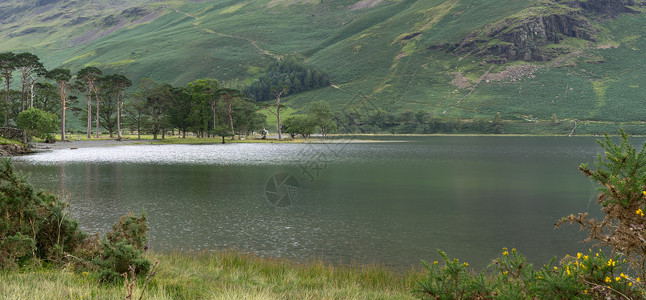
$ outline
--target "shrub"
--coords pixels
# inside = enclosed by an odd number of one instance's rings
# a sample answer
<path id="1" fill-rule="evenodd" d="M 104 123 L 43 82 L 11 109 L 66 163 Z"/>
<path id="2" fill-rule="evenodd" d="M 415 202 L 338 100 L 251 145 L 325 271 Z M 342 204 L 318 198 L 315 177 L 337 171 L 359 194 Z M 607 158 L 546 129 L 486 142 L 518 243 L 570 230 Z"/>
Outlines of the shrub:
<path id="1" fill-rule="evenodd" d="M 54 195 L 43 191 L 35 191 L 25 175 L 15 171 L 11 159 L 0 159 L 0 270 L 19 267 L 33 259 L 47 261 L 60 266 L 70 258 L 74 258 L 77 266 L 84 270 L 98 270 L 101 281 L 113 281 L 121 278 L 121 274 L 128 272 L 130 267 L 134 268 L 136 274 L 146 274 L 150 269 L 150 262 L 144 258 L 142 253 L 146 248 L 148 227 L 145 214 L 135 218 L 132 214 L 121 217 L 102 240 L 96 235 L 88 236 L 80 230 L 78 222 L 68 217 L 66 212 L 67 204 Z"/>
<path id="2" fill-rule="evenodd" d="M 621 131 L 621 144 L 615 144 L 606 134 L 604 142 L 598 141 L 605 151 L 603 155 L 599 155 L 595 170 L 591 170 L 586 164 L 582 164 L 579 168 L 586 176 L 598 182 L 600 186 L 597 202 L 605 214 L 604 219 L 600 221 L 594 218 L 590 218 L 587 213 L 581 213 L 563 218 L 556 224 L 557 228 L 564 223 L 575 223 L 589 231 L 589 236 L 585 241 L 597 241 L 600 245 L 612 247 L 613 252 L 619 253 L 627 258 L 632 269 L 638 272 L 642 279 L 646 276 L 645 266 L 646 258 L 646 236 L 644 232 L 646 225 L 646 158 L 645 147 L 638 152 L 631 144 L 625 132 Z"/>
<path id="3" fill-rule="evenodd" d="M 135 249 L 133 245 L 129 244 L 124 240 L 114 243 L 113 243 L 105 239 L 101 241 L 102 249 L 100 256 L 95 260 L 95 264 L 99 267 L 99 277 L 102 282 L 113 282 L 119 280 L 122 274 L 127 273 L 131 266 L 134 270 L 135 275 L 147 274 L 150 269 L 151 265 L 150 261 L 143 257 L 142 252 Z"/>
<path id="4" fill-rule="evenodd" d="M 642 298 L 646 287 L 641 278 L 630 276 L 622 266 L 627 262 L 618 254 L 608 258 L 603 251 L 593 252 L 592 250 L 586 255 L 579 253 L 575 256 L 566 256 L 555 266 L 555 259 L 536 272 L 532 265 L 526 263 L 526 259 L 514 249 L 503 248 L 502 255 L 488 266 L 488 271 L 477 274 L 469 269 L 469 264 L 455 259 L 449 259 L 447 255 L 440 251 L 443 262 L 436 261 L 432 264 L 424 264 L 429 272 L 427 279 L 418 283 L 418 291 L 424 297 L 436 299 L 487 299 L 491 298 L 514 299 L 612 299 L 618 298 L 631 299 Z"/>
<path id="5" fill-rule="evenodd" d="M 0 161 L 0 268 L 9 268 L 17 266 L 31 258 L 41 259 L 51 261 L 60 261 L 65 252 L 69 252 L 82 243 L 86 236 L 79 228 L 78 222 L 68 217 L 66 213 L 67 204 L 54 195 L 43 191 L 35 191 L 31 184 L 27 181 L 27 176 L 15 171 L 11 159 L 5 158 Z"/>
<path id="6" fill-rule="evenodd" d="M 131 213 L 121 217 L 117 223 L 112 226 L 112 230 L 106 233 L 106 238 L 109 243 L 114 244 L 121 242 L 125 242 L 125 243 L 133 246 L 135 250 L 142 251 L 147 249 L 147 232 L 149 228 L 147 225 L 147 219 L 144 213 L 140 217 L 136 217 Z"/>
<path id="7" fill-rule="evenodd" d="M 57 115 L 37 108 L 30 108 L 18 114 L 17 121 L 17 126 L 26 131 L 26 133 L 30 138 L 35 137 L 49 140 L 53 138 L 51 133 L 57 130 L 59 119 Z"/>
<path id="8" fill-rule="evenodd" d="M 442 299 L 454 299 L 477 298 L 483 297 L 491 292 L 488 287 L 483 273 L 475 276 L 467 271 L 468 263 L 462 263 L 457 259 L 450 260 L 444 252 L 437 250 L 444 262 L 442 267 L 437 260 L 431 264 L 423 263 L 429 273 L 427 281 L 419 281 L 420 291 L 435 298 Z"/>
<path id="9" fill-rule="evenodd" d="M 99 269 L 99 277 L 101 281 L 112 282 L 120 279 L 122 274 L 127 273 L 132 266 L 136 275 L 147 274 L 150 269 L 151 265 L 150 261 L 143 257 L 143 251 L 147 249 L 147 235 L 148 227 L 146 221 L 146 217 L 143 213 L 140 217 L 135 217 L 132 213 L 121 217 L 117 223 L 112 226 L 112 230 L 105 234 L 105 238 L 100 241 L 100 254 L 93 260 Z"/>

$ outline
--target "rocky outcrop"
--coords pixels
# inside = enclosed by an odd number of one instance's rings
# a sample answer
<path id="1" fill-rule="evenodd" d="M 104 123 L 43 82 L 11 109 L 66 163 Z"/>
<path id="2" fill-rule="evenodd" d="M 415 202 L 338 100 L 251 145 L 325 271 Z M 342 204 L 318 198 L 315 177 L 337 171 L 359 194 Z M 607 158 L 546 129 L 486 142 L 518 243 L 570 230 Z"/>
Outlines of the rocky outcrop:
<path id="1" fill-rule="evenodd" d="M 614 17 L 622 13 L 636 13 L 630 6 L 641 5 L 633 0 L 556 0 L 526 9 L 513 16 L 504 19 L 496 23 L 488 25 L 484 29 L 471 33 L 458 44 L 450 45 L 438 45 L 430 48 L 441 49 L 462 55 L 471 54 L 482 57 L 486 57 L 488 62 L 497 63 L 503 63 L 520 60 L 527 61 L 548 61 L 573 51 L 572 47 L 558 47 L 565 38 L 577 38 L 587 41 L 594 42 L 598 30 L 591 20 L 592 17 Z"/>
<path id="2" fill-rule="evenodd" d="M 19 155 L 23 154 L 30 153 L 29 149 L 26 146 L 18 144 L 0 144 L 0 157 Z"/>

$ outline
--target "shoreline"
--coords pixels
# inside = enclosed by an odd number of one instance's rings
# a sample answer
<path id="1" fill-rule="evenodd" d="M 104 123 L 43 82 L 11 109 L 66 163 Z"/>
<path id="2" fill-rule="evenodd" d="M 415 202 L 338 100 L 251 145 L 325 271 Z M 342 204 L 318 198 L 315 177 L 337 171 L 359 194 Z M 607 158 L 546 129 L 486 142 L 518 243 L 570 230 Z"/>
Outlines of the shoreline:
<path id="1" fill-rule="evenodd" d="M 249 137 L 245 139 L 239 139 L 233 140 L 226 138 L 226 144 L 249 143 L 272 143 L 276 144 L 291 143 L 372 143 L 395 142 L 402 142 L 400 141 L 391 141 L 364 139 L 362 138 L 377 137 L 486 137 L 569 137 L 560 135 L 542 135 L 520 134 L 394 134 L 330 134 L 331 139 L 323 139 L 319 136 L 314 136 L 308 139 L 298 138 L 294 139 L 290 138 L 285 138 L 279 141 L 276 136 L 269 136 L 267 139 L 263 140 L 258 137 Z M 111 147 L 133 145 L 171 145 L 175 144 L 192 145 L 222 144 L 221 138 L 194 138 L 194 137 L 182 138 L 173 136 L 163 140 L 141 139 L 126 139 L 119 141 L 112 139 L 80 139 L 63 141 L 59 141 L 55 143 L 33 142 L 29 143 L 29 148 L 31 152 L 39 152 L 52 150 L 75 149 L 102 147 Z M 578 135 L 573 137 L 603 137 L 599 135 Z M 352 138 L 344 139 L 341 137 L 360 137 L 363 139 L 354 139 Z M 644 137 L 639 134 L 630 137 Z"/>

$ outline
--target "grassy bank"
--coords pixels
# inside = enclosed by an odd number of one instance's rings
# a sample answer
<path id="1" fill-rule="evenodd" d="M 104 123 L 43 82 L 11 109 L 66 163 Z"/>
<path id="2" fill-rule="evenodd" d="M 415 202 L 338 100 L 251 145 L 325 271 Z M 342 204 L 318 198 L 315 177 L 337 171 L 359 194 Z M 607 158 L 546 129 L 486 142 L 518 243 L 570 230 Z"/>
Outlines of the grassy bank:
<path id="1" fill-rule="evenodd" d="M 183 254 L 165 254 L 149 253 L 148 258 L 159 261 L 155 274 L 145 289 L 144 299 L 384 299 L 412 299 L 416 296 L 413 291 L 417 281 L 424 278 L 425 273 L 420 270 L 395 271 L 381 266 L 334 266 L 317 261 L 303 264 L 277 259 L 265 258 L 229 251 Z M 0 273 L 0 294 L 6 299 L 123 299 L 128 294 L 123 284 L 97 284 L 97 278 L 91 273 L 75 273 L 71 271 L 35 267 L 16 272 Z M 138 299 L 143 290 L 144 279 L 135 282 L 134 299 Z"/>

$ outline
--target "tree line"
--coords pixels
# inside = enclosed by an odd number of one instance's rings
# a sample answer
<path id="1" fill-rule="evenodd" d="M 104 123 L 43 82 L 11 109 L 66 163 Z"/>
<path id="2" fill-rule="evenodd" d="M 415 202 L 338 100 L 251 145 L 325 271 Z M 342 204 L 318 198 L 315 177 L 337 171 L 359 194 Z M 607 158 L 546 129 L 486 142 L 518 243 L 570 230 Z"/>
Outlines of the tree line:
<path id="1" fill-rule="evenodd" d="M 0 70 L 4 84 L 4 100 L 0 105 L 4 114 L 5 126 L 19 126 L 29 131 L 32 136 L 43 136 L 38 131 L 52 132 L 52 123 L 60 123 L 61 139 L 66 140 L 66 115 L 68 111 L 75 113 L 79 118 L 87 122 L 86 133 L 88 138 L 99 137 L 101 130 L 107 131 L 111 138 L 121 139 L 124 128 L 137 133 L 140 138 L 142 133 L 151 133 L 154 139 L 165 138 L 167 132 L 174 133 L 176 129 L 184 138 L 189 131 L 200 137 L 219 136 L 233 136 L 261 130 L 265 125 L 266 117 L 258 111 L 261 109 L 254 100 L 247 98 L 240 90 L 224 87 L 215 79 L 200 79 L 189 83 L 183 88 L 145 78 L 140 80 L 135 91 L 125 92 L 133 85 L 132 81 L 122 74 L 104 74 L 99 68 L 88 66 L 73 74 L 69 69 L 61 68 L 46 70 L 37 56 L 30 53 L 19 53 L 5 52 L 0 54 Z M 21 92 L 10 89 L 16 71 L 20 71 L 22 87 Z M 87 105 L 80 106 L 81 99 L 85 99 Z"/>
<path id="2" fill-rule="evenodd" d="M 381 133 L 404 134 L 464 133 L 501 133 L 504 122 L 498 112 L 492 119 L 480 118 L 464 120 L 459 116 L 448 116 L 421 110 L 396 113 L 378 109 L 368 112 L 355 109 L 346 109 L 334 112 L 328 103 L 323 101 L 313 102 L 303 112 L 281 120 L 281 113 L 286 107 L 281 98 L 291 93 L 331 84 L 325 73 L 305 66 L 293 57 L 287 57 L 271 65 L 266 74 L 243 91 L 223 86 L 217 79 L 199 79 L 180 87 L 146 78 L 140 80 L 134 89 L 132 81 L 122 74 L 105 74 L 99 68 L 88 66 L 73 74 L 69 69 L 61 68 L 46 70 L 36 55 L 27 52 L 22 53 L 0 52 L 0 81 L 4 83 L 0 112 L 4 114 L 4 126 L 17 126 L 26 130 L 32 136 L 51 139 L 50 133 L 60 127 L 62 140 L 66 139 L 66 112 L 71 112 L 87 124 L 85 130 L 87 138 L 98 137 L 102 131 L 107 131 L 111 138 L 121 139 L 123 129 L 139 134 L 152 134 L 154 139 L 165 138 L 167 133 L 179 134 L 184 138 L 188 132 L 200 137 L 245 135 L 257 131 L 265 132 L 266 116 L 259 111 L 263 109 L 276 116 L 278 139 L 284 131 L 292 137 L 307 137 L 318 131 L 324 136 L 330 133 Z M 21 91 L 9 89 L 15 77 L 20 77 Z"/>
<path id="3" fill-rule="evenodd" d="M 336 112 L 333 117 L 334 122 L 337 127 L 339 132 L 348 133 L 365 133 L 369 134 L 378 133 L 405 134 L 455 134 L 464 133 L 487 134 L 501 134 L 504 122 L 499 112 L 492 117 L 488 118 L 484 117 L 479 117 L 471 119 L 463 119 L 459 116 L 453 116 L 421 110 L 415 111 L 409 110 L 397 113 L 378 109 L 368 112 L 363 112 L 359 110 L 347 109 L 347 110 Z"/>

